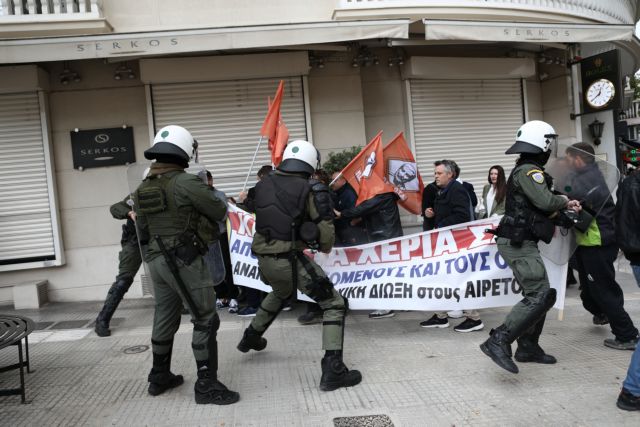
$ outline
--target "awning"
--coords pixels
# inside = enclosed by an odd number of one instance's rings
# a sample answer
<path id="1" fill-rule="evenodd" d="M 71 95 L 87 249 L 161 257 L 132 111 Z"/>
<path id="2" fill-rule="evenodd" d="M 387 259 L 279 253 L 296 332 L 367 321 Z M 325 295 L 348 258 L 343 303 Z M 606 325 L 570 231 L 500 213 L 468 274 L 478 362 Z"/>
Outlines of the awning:
<path id="1" fill-rule="evenodd" d="M 595 24 L 541 23 L 524 23 L 502 22 L 471 21 L 435 20 L 423 19 L 426 40 L 458 40 L 504 42 L 561 43 L 577 43 L 631 40 L 634 34 L 634 25 Z"/>
<path id="2" fill-rule="evenodd" d="M 138 56 L 254 48 L 270 48 L 309 44 L 327 43 L 380 38 L 408 38 L 409 19 L 398 19 L 397 20 L 349 21 L 257 26 L 216 28 L 189 30 L 80 36 L 6 40 L 0 40 L 0 63 L 17 63 Z"/>

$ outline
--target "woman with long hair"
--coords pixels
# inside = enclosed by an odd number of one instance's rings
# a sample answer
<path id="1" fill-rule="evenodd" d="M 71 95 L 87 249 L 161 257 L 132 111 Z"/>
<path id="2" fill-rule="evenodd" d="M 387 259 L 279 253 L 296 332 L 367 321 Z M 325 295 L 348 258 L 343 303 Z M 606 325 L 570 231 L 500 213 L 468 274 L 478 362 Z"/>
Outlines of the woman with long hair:
<path id="1" fill-rule="evenodd" d="M 488 178 L 488 184 L 484 185 L 482 196 L 483 197 L 484 211 L 482 218 L 487 218 L 493 216 L 503 215 L 505 211 L 505 203 L 507 186 L 504 169 L 499 165 L 494 165 L 489 169 Z"/>

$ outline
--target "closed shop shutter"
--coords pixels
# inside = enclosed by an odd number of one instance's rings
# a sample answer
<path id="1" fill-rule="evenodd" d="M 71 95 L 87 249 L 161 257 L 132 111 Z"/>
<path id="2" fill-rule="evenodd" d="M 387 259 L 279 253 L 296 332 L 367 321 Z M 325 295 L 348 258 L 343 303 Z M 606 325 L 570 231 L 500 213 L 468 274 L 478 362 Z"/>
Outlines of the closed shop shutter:
<path id="1" fill-rule="evenodd" d="M 14 264 L 55 259 L 54 239 L 47 176 L 46 160 L 44 147 L 38 93 L 0 94 L 0 173 L 0 265 Z"/>
<path id="2" fill-rule="evenodd" d="M 215 186 L 230 196 L 236 196 L 241 190 L 259 139 L 259 132 L 267 111 L 267 99 L 275 94 L 280 78 L 153 85 L 152 92 L 155 126 L 157 130 L 166 125 L 173 124 L 183 126 L 191 132 L 198 141 L 200 160 L 213 174 Z M 281 112 L 284 121 L 290 132 L 290 140 L 307 139 L 304 105 L 302 78 L 298 76 L 284 78 L 285 88 L 282 101 Z M 267 142 L 263 141 L 249 180 L 249 187 L 254 185 L 256 173 L 260 166 L 271 163 Z"/>
<path id="3" fill-rule="evenodd" d="M 473 184 L 479 200 L 486 182 L 489 168 L 497 164 L 503 166 L 507 175 L 513 167 L 516 156 L 503 154 L 514 143 L 516 131 L 523 122 L 523 109 L 521 83 L 518 79 L 500 80 L 416 80 L 410 81 L 412 115 L 416 157 L 425 183 L 433 181 L 433 161 L 448 159 L 456 161 L 462 170 L 461 178 Z"/>

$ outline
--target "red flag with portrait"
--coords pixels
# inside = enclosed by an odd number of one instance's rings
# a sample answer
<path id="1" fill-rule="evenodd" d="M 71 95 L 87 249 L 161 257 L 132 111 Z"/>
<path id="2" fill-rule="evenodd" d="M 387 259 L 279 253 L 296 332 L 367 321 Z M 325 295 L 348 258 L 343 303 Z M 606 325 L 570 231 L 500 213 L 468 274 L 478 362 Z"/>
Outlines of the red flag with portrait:
<path id="1" fill-rule="evenodd" d="M 413 214 L 420 215 L 422 208 L 422 195 L 424 187 L 415 159 L 406 141 L 402 132 L 399 132 L 383 149 L 386 179 L 392 186 L 400 198 L 399 204 Z"/>
<path id="2" fill-rule="evenodd" d="M 384 166 L 382 142 L 382 131 L 373 138 L 349 164 L 345 167 L 341 173 L 358 194 L 357 205 L 379 194 L 393 191 L 393 187 L 386 182 L 384 174 L 385 166 Z"/>

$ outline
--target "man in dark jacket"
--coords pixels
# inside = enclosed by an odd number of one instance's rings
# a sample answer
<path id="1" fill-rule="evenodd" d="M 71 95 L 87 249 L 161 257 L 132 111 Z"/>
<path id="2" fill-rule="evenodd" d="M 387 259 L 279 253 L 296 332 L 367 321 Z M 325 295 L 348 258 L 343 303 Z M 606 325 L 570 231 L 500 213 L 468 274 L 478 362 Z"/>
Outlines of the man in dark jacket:
<path id="1" fill-rule="evenodd" d="M 424 188 L 422 196 L 422 205 L 423 227 L 423 231 L 433 230 L 434 226 L 434 217 L 429 218 L 425 215 L 428 208 L 433 209 L 434 203 L 438 193 L 438 188 L 434 180 L 434 182 L 427 184 Z"/>
<path id="2" fill-rule="evenodd" d="M 351 246 L 367 242 L 366 230 L 361 224 L 362 222 L 360 218 L 346 219 L 348 218 L 337 218 L 334 222 L 336 233 L 336 246 Z M 355 207 L 357 198 L 357 194 L 342 175 L 338 172 L 334 172 L 333 177 L 334 181 L 331 187 L 335 195 L 334 206 L 337 211 L 341 211 Z"/>
<path id="3" fill-rule="evenodd" d="M 350 219 L 362 217 L 370 242 L 374 242 L 402 236 L 403 232 L 401 224 L 399 210 L 397 205 L 398 195 L 393 192 L 388 192 L 377 195 L 370 199 L 363 202 L 358 205 L 340 212 L 336 211 L 337 218 Z M 393 317 L 396 313 L 392 310 L 377 310 L 369 314 L 369 318 L 378 318 Z"/>
<path id="4" fill-rule="evenodd" d="M 640 224 L 640 169 L 636 168 L 622 182 L 619 186 L 617 192 L 617 202 L 615 214 L 616 232 L 616 239 L 626 258 L 630 261 L 631 267 L 637 283 L 640 287 L 640 229 L 637 224 Z"/>
<path id="5" fill-rule="evenodd" d="M 445 227 L 466 222 L 473 220 L 473 209 L 467 189 L 456 179 L 454 162 L 443 160 L 434 163 L 435 167 L 434 173 L 435 181 L 438 191 L 432 207 L 425 210 L 425 218 L 432 221 L 433 229 Z M 464 313 L 467 318 L 464 322 L 456 327 L 457 332 L 468 332 L 481 330 L 484 326 L 478 315 L 477 311 L 473 310 Z M 436 312 L 431 318 L 420 323 L 421 328 L 445 328 L 449 326 L 447 312 Z"/>
<path id="6" fill-rule="evenodd" d="M 567 158 L 574 172 L 569 180 L 571 189 L 569 196 L 580 201 L 583 209 L 595 216 L 584 233 L 576 230 L 576 241 L 578 245 L 576 252 L 580 282 L 582 286 L 581 298 L 584 308 L 594 315 L 594 324 L 604 324 L 599 320 L 605 317 L 609 322 L 615 339 L 604 339 L 604 346 L 621 350 L 634 350 L 638 341 L 638 331 L 624 308 L 624 296 L 622 290 L 616 281 L 614 263 L 618 253 L 618 245 L 616 241 L 614 220 L 615 212 L 615 205 L 608 190 L 603 176 L 595 161 L 593 146 L 586 143 L 577 143 L 566 149 Z"/>

